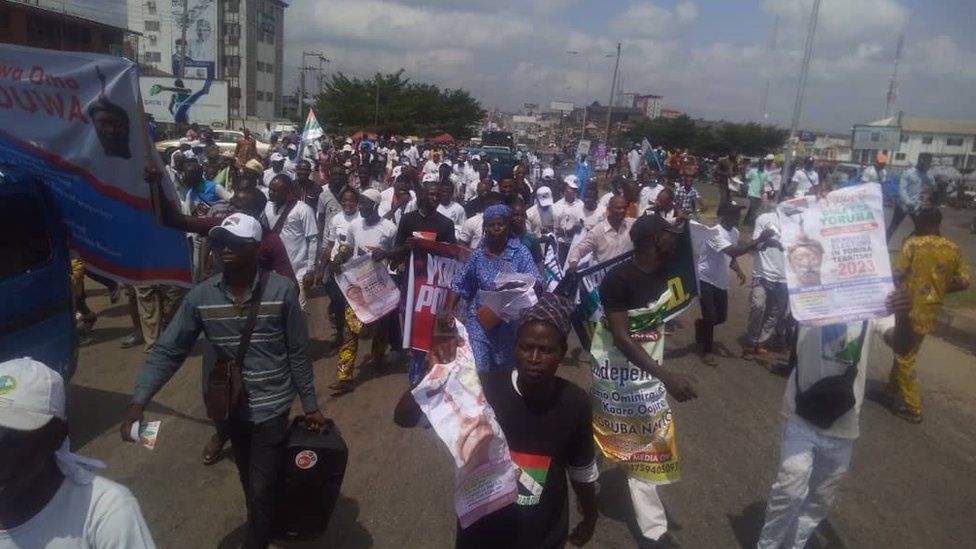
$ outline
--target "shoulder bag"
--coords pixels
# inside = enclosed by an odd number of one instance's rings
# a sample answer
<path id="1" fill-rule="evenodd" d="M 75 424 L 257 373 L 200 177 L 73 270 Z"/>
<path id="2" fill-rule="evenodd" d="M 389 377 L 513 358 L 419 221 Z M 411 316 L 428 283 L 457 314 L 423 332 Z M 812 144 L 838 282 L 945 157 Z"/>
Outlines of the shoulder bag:
<path id="1" fill-rule="evenodd" d="M 218 360 L 214 368 L 207 377 L 207 386 L 204 395 L 204 400 L 208 417 L 216 421 L 227 421 L 240 402 L 243 386 L 241 368 L 248 349 L 257 318 L 268 277 L 269 271 L 261 270 L 257 287 L 254 291 L 247 319 L 241 333 L 239 345 L 234 358 Z"/>

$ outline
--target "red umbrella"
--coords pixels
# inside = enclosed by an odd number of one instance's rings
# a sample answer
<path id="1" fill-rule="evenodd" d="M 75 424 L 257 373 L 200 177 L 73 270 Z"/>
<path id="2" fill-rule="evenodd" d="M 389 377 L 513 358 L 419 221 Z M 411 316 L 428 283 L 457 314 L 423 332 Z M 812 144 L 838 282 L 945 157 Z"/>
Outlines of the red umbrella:
<path id="1" fill-rule="evenodd" d="M 432 138 L 428 139 L 428 142 L 437 144 L 452 143 L 454 142 L 454 138 L 448 133 L 444 133 L 439 135 Z"/>

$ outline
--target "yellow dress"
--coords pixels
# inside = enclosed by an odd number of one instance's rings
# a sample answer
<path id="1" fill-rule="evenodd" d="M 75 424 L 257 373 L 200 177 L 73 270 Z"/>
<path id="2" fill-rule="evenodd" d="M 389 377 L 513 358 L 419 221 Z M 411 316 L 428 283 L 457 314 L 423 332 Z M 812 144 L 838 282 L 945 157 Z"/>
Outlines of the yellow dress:
<path id="1" fill-rule="evenodd" d="M 934 331 L 935 319 L 951 281 L 957 279 L 965 281 L 970 280 L 968 266 L 958 245 L 940 235 L 912 236 L 905 243 L 895 262 L 895 276 L 899 283 L 912 297 L 913 303 L 910 315 L 914 331 L 919 334 L 929 334 Z"/>

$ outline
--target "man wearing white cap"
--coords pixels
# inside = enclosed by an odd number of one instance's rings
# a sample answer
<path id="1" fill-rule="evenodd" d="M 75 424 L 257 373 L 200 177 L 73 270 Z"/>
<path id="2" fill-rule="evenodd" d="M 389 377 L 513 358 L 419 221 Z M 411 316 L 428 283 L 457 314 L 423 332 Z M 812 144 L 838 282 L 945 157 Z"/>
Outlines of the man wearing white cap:
<path id="1" fill-rule="evenodd" d="M 570 175 L 564 178 L 564 187 L 563 198 L 557 201 L 552 207 L 555 224 L 555 232 L 558 245 L 558 255 L 560 262 L 564 262 L 566 258 L 574 236 L 582 230 L 585 215 L 583 202 L 576 197 L 580 186 L 578 178 L 574 175 Z"/>
<path id="2" fill-rule="evenodd" d="M 403 152 L 403 156 L 407 159 L 410 165 L 414 167 L 418 167 L 420 158 L 420 154 L 417 148 L 410 139 L 404 139 L 403 143 L 406 147 Z"/>
<path id="3" fill-rule="evenodd" d="M 168 327 L 156 344 L 136 377 L 133 397 L 122 418 L 121 433 L 123 440 L 129 440 L 132 425 L 143 421 L 143 410 L 180 367 L 202 331 L 216 350 L 222 364 L 238 374 L 242 389 L 224 398 L 231 402 L 224 407 L 208 400 L 211 418 L 218 421 L 221 431 L 229 434 L 247 504 L 248 522 L 244 547 L 264 548 L 268 546 L 272 520 L 278 503 L 276 495 L 287 448 L 289 413 L 296 396 L 300 400 L 306 423 L 310 429 L 318 430 L 330 422 L 319 412 L 307 350 L 308 340 L 306 320 L 298 302 L 298 290 L 289 279 L 258 267 L 258 250 L 263 231 L 260 223 L 251 216 L 235 212 L 208 233 L 219 252 L 224 271 L 192 288 Z M 261 313 L 255 315 L 250 334 L 244 334 L 253 307 Z M 247 345 L 239 362 L 236 357 L 245 341 Z M 206 380 L 213 372 L 204 370 Z"/>
<path id="4" fill-rule="evenodd" d="M 270 156 L 270 167 L 263 171 L 263 175 L 262 186 L 266 189 L 268 188 L 272 179 L 279 174 L 285 174 L 292 178 L 295 176 L 294 171 L 289 172 L 286 165 L 286 157 L 277 151 Z"/>
<path id="5" fill-rule="evenodd" d="M 136 499 L 126 487 L 94 474 L 104 464 L 70 453 L 66 417 L 64 383 L 60 375 L 43 364 L 29 358 L 20 358 L 0 363 L 0 454 L 0 547 L 42 549 L 154 548 L 155 546 Z"/>
<path id="6" fill-rule="evenodd" d="M 349 224 L 345 242 L 339 247 L 336 259 L 337 271 L 341 270 L 341 265 L 347 260 L 369 254 L 374 261 L 386 261 L 394 250 L 397 226 L 392 222 L 379 216 L 378 209 L 381 198 L 379 191 L 369 188 L 361 193 L 359 203 L 359 216 Z M 360 323 L 351 308 L 345 304 L 344 314 L 348 329 L 344 332 L 337 365 L 337 382 L 329 386 L 335 396 L 346 394 L 354 389 L 353 374 L 360 336 L 367 327 Z M 372 349 L 373 364 L 380 365 L 387 350 L 387 335 L 389 315 L 368 326 L 373 330 Z"/>
<path id="7" fill-rule="evenodd" d="M 530 231 L 538 237 L 541 238 L 546 235 L 553 233 L 555 229 L 555 221 L 553 209 L 554 200 L 551 188 L 547 186 L 540 186 L 536 191 L 536 203 L 526 211 L 526 217 Z"/>

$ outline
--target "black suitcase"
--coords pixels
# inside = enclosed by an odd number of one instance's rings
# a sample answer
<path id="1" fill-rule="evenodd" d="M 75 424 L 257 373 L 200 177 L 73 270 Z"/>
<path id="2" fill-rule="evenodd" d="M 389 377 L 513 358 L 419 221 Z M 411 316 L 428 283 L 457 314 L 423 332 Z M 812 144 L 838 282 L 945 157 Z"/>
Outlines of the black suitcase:
<path id="1" fill-rule="evenodd" d="M 338 429 L 334 426 L 330 431 L 321 433 L 306 430 L 302 417 L 297 417 L 291 424 L 282 478 L 280 499 L 272 529 L 274 539 L 295 540 L 314 539 L 324 532 L 337 503 L 348 459 L 348 449 Z"/>

